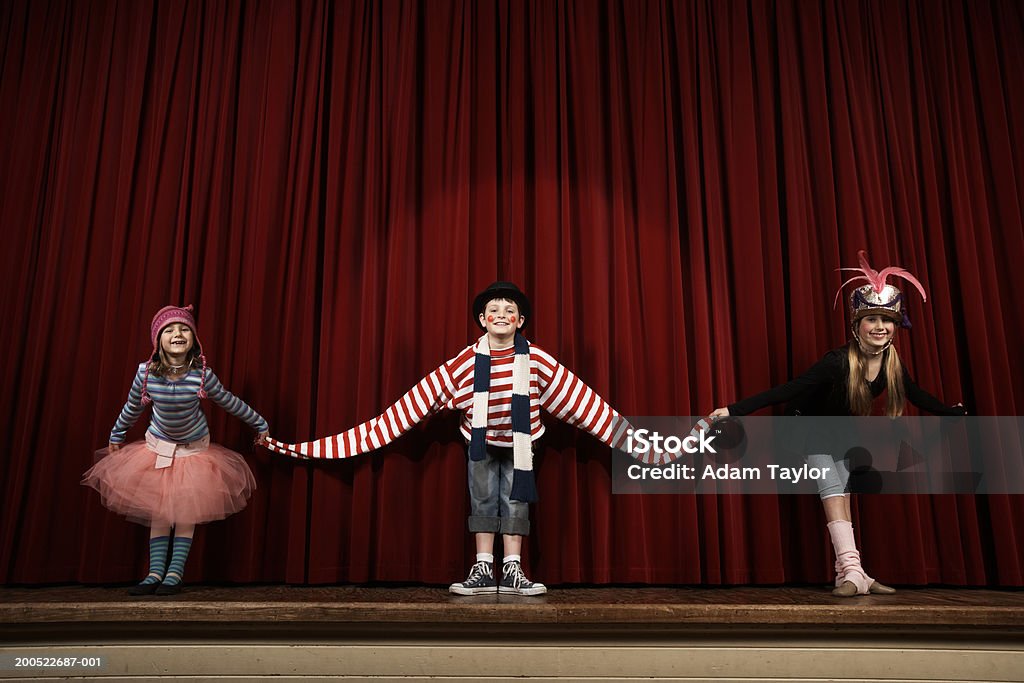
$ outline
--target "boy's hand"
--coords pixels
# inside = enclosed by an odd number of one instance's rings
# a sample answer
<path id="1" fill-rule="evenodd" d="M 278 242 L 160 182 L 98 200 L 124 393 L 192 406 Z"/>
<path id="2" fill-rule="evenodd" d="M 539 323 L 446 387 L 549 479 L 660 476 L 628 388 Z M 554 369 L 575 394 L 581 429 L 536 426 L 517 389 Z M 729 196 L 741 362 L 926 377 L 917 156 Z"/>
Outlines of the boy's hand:
<path id="1" fill-rule="evenodd" d="M 111 453 L 116 451 L 120 449 L 122 445 L 121 443 L 108 442 L 108 449 Z"/>
<path id="2" fill-rule="evenodd" d="M 731 416 L 729 410 L 726 406 L 722 408 L 719 408 L 714 411 L 708 416 L 714 418 L 727 417 Z"/>
<path id="3" fill-rule="evenodd" d="M 261 432 L 258 433 L 254 442 L 255 444 L 260 445 L 266 446 L 269 435 L 269 430 Z"/>

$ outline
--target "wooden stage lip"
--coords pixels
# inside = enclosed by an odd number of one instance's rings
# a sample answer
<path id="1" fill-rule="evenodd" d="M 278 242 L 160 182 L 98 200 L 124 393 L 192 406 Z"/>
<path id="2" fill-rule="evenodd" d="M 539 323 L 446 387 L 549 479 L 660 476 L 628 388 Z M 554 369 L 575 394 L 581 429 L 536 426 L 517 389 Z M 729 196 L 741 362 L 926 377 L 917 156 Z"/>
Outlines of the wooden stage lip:
<path id="1" fill-rule="evenodd" d="M 824 588 L 558 588 L 541 597 L 491 596 L 452 597 L 445 589 L 417 587 L 305 587 L 271 586 L 220 587 L 188 586 L 179 596 L 130 598 L 123 587 L 72 587 L 0 588 L 0 625 L 78 624 L 103 622 L 124 624 L 191 623 L 250 625 L 300 623 L 339 624 L 490 624 L 514 622 L 524 625 L 619 625 L 708 626 L 767 625 L 799 627 L 842 623 L 848 626 L 983 627 L 1024 631 L 1024 592 L 971 589 L 903 589 L 893 596 L 832 597 Z"/>

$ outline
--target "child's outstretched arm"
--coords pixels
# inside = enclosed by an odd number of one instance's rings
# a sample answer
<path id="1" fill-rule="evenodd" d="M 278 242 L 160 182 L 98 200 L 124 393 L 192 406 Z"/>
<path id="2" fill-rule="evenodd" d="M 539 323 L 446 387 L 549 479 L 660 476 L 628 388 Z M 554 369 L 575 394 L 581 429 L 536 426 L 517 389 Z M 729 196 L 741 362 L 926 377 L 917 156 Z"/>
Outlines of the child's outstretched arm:
<path id="1" fill-rule="evenodd" d="M 127 431 L 132 427 L 141 415 L 144 409 L 141 399 L 142 393 L 143 371 L 146 364 L 142 364 L 138 368 L 125 403 L 109 436 L 109 449 L 113 451 L 118 450 L 125 440 Z"/>
<path id="2" fill-rule="evenodd" d="M 268 437 L 263 445 L 272 451 L 293 457 L 332 459 L 346 458 L 376 450 L 392 442 L 415 425 L 444 406 L 454 396 L 456 385 L 451 373 L 456 359 L 449 361 L 429 374 L 382 414 L 347 431 L 313 441 L 293 444 L 287 443 Z"/>
<path id="3" fill-rule="evenodd" d="M 539 366 L 540 402 L 542 408 L 555 417 L 590 433 L 606 444 L 614 448 L 622 448 L 626 442 L 629 423 L 599 395 L 547 353 L 534 347 Z"/>
<path id="4" fill-rule="evenodd" d="M 230 414 L 238 418 L 257 431 L 260 436 L 260 443 L 265 438 L 269 430 L 268 422 L 245 402 L 226 389 L 211 369 L 206 368 L 205 390 L 208 398 L 221 407 Z"/>

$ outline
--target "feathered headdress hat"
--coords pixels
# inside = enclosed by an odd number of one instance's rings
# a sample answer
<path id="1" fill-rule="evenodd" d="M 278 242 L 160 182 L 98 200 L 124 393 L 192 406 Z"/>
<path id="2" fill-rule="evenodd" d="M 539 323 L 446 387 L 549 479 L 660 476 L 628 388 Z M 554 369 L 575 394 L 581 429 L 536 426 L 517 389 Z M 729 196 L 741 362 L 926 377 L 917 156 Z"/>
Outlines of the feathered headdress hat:
<path id="1" fill-rule="evenodd" d="M 928 300 L 925 291 L 918 279 L 903 268 L 896 266 L 890 266 L 876 272 L 868 263 L 865 251 L 861 249 L 858 253 L 860 268 L 840 268 L 841 271 L 851 271 L 859 273 L 842 284 L 837 292 L 835 302 L 837 303 L 843 289 L 850 283 L 863 281 L 867 283 L 853 290 L 850 295 L 849 304 L 852 324 L 856 324 L 860 319 L 869 315 L 881 315 L 889 318 L 906 328 L 911 327 L 904 304 L 902 291 L 885 281 L 890 276 L 900 277 L 910 282 L 921 293 L 923 301 Z"/>

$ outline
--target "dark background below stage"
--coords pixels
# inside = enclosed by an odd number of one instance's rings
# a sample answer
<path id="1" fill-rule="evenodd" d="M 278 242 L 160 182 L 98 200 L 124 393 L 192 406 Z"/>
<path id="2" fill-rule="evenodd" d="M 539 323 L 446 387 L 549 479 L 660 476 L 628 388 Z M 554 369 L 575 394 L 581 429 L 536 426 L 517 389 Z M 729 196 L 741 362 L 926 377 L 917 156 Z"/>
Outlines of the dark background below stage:
<path id="1" fill-rule="evenodd" d="M 78 480 L 106 439 L 148 345 L 149 317 L 164 303 L 195 303 L 204 349 L 225 385 L 268 417 L 274 436 L 293 441 L 333 433 L 374 416 L 478 334 L 467 312 L 473 294 L 498 277 L 516 280 L 535 302 L 528 333 L 626 415 L 697 415 L 797 374 L 847 337 L 841 308 L 832 309 L 840 274 L 864 247 L 877 268 L 896 262 L 922 278 L 929 302 L 908 293 L 914 330 L 898 337 L 899 350 L 918 382 L 948 403 L 962 399 L 976 415 L 1017 415 L 1024 405 L 1024 144 L 1024 6 L 1019 2 L 492 2 L 81 2 L 9 0 L 0 4 L 0 270 L 3 363 L 0 414 L 0 583 L 129 582 L 145 573 L 146 531 L 107 512 Z M 462 577 L 471 557 L 464 452 L 453 415 L 442 415 L 375 455 L 341 463 L 303 464 L 251 447 L 247 428 L 217 408 L 210 410 L 213 439 L 249 454 L 259 487 L 246 511 L 198 531 L 187 582 L 449 582 Z M 534 577 L 547 583 L 764 584 L 829 581 L 832 561 L 817 497 L 611 496 L 608 448 L 551 420 L 537 465 L 540 495 L 526 557 Z M 854 503 L 867 570 L 895 584 L 1024 586 L 1024 499 L 1004 496 L 875 496 Z"/>

